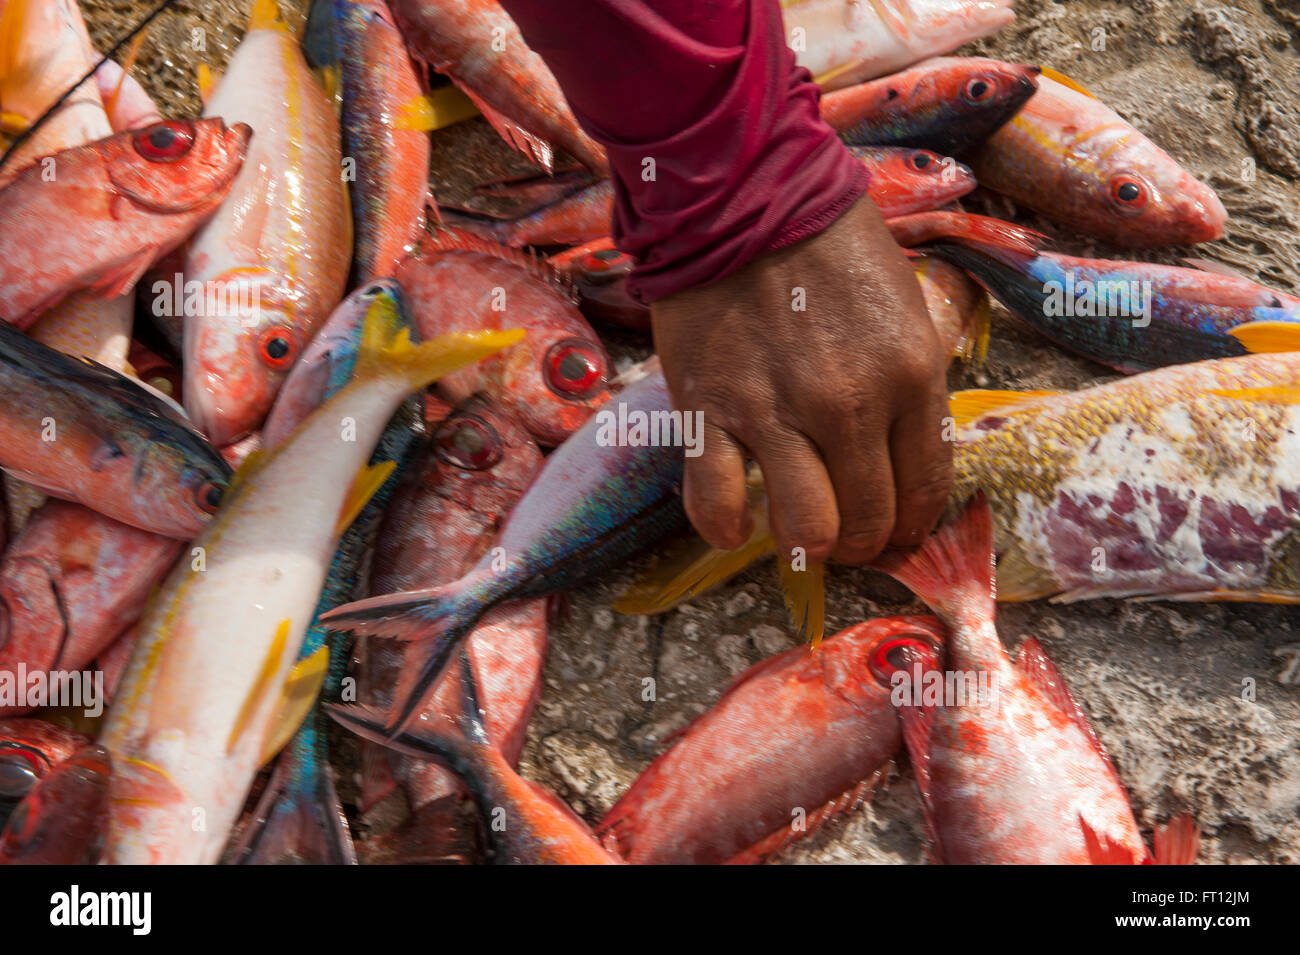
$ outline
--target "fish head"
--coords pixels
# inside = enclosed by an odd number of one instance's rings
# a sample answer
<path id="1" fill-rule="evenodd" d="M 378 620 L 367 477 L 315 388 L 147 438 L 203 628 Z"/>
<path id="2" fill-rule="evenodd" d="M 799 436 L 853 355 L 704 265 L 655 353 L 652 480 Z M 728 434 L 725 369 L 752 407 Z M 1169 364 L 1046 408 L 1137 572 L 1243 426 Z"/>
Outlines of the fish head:
<path id="1" fill-rule="evenodd" d="M 230 305 L 222 314 L 205 314 L 201 319 L 186 321 L 184 333 L 183 392 L 185 409 L 197 427 L 217 448 L 232 444 L 259 427 L 266 418 L 281 387 L 307 345 L 301 322 L 278 304 L 262 306 L 256 296 L 242 293 L 226 298 Z M 233 288 L 242 284 L 238 277 L 219 284 Z M 250 286 L 253 293 L 262 287 L 254 283 Z"/>
<path id="2" fill-rule="evenodd" d="M 503 516 L 529 485 L 542 463 L 541 451 L 524 427 L 492 403 L 485 395 L 479 394 L 459 403 L 436 428 L 431 443 L 432 454 L 423 477 L 426 485 L 436 482 L 441 496 L 482 514 Z"/>
<path id="3" fill-rule="evenodd" d="M 413 329 L 400 284 L 394 279 L 382 278 L 370 281 L 353 292 L 338 305 L 308 344 L 285 378 L 263 430 L 264 445 L 272 449 L 286 438 L 305 418 L 351 378 L 360 346 L 362 328 L 371 305 L 382 297 L 391 302 L 400 323 L 408 329 Z"/>
<path id="4" fill-rule="evenodd" d="M 103 158 L 111 181 L 119 193 L 149 212 L 168 214 L 212 211 L 224 199 L 243 163 L 252 133 L 249 125 L 240 123 L 228 128 L 218 117 L 193 121 L 181 119 L 168 120 L 133 131 L 115 135 L 92 146 Z"/>
<path id="5" fill-rule="evenodd" d="M 130 438 L 126 453 L 107 461 L 102 467 L 129 470 L 131 493 L 135 512 L 149 516 L 152 525 L 146 529 L 172 537 L 188 539 L 195 537 L 205 528 L 219 508 L 231 478 L 231 468 L 216 450 L 198 434 L 187 429 L 164 431 L 160 429 Z"/>
<path id="6" fill-rule="evenodd" d="M 861 625 L 862 631 L 851 644 L 846 644 L 846 649 L 852 647 L 853 666 L 862 668 L 857 672 L 870 675 L 877 685 L 886 689 L 890 688 L 897 672 L 907 670 L 919 662 L 924 669 L 931 669 L 938 665 L 946 637 L 946 630 L 938 618 L 930 616 L 901 616 L 873 619 Z"/>
<path id="7" fill-rule="evenodd" d="M 76 752 L 39 781 L 13 811 L 0 834 L 0 864 L 90 864 L 97 860 L 107 829 L 109 806 L 109 787 L 112 771 L 108 750 L 97 744 L 89 744 Z"/>
<path id="8" fill-rule="evenodd" d="M 1096 208 L 1108 216 L 1114 234 L 1109 237 L 1120 244 L 1142 246 L 1195 244 L 1215 240 L 1223 235 L 1227 212 L 1214 190 L 1194 177 L 1169 157 L 1162 153 L 1150 162 L 1117 163 L 1113 168 L 1105 169 L 1094 199 Z"/>
<path id="9" fill-rule="evenodd" d="M 970 168 L 955 160 L 924 149 L 885 147 L 869 147 L 852 150 L 864 160 L 871 172 L 868 194 L 887 216 L 897 216 L 937 208 L 973 191 L 977 184 L 974 174 Z"/>
<path id="10" fill-rule="evenodd" d="M 999 122 L 1011 116 L 1034 95 L 1038 87 L 1037 78 L 1040 72 L 1038 67 L 983 58 L 952 58 L 953 66 L 942 69 L 935 74 L 935 81 L 940 97 L 963 113 L 983 113 L 995 118 Z"/>
<path id="11" fill-rule="evenodd" d="M 497 373 L 501 395 L 508 396 L 513 410 L 531 434 L 543 445 L 556 446 L 580 428 L 607 399 L 610 362 L 602 346 L 589 326 L 580 331 L 572 327 L 534 325 L 528 329 L 526 337 L 500 354 Z"/>

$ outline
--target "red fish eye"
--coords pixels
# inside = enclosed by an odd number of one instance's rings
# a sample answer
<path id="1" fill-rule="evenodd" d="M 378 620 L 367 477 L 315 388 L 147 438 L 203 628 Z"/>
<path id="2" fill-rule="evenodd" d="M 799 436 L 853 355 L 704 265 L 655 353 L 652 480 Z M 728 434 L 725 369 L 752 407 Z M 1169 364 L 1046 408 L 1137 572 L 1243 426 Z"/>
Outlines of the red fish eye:
<path id="1" fill-rule="evenodd" d="M 969 103 L 976 105 L 982 104 L 991 100 L 996 86 L 985 77 L 975 77 L 968 81 L 963 89 L 963 98 Z"/>
<path id="2" fill-rule="evenodd" d="M 41 813 L 32 811 L 32 799 L 25 799 L 16 806 L 3 830 L 4 842 L 11 852 L 20 848 L 32 849 L 39 843 L 40 831 L 42 827 Z"/>
<path id="3" fill-rule="evenodd" d="M 492 427 L 479 419 L 466 417 L 450 421 L 440 429 L 435 439 L 435 444 L 439 457 L 446 462 L 465 470 L 486 470 L 498 463 L 502 455 L 502 447 L 498 436 Z"/>
<path id="4" fill-rule="evenodd" d="M 283 326 L 276 326 L 263 331 L 258 340 L 258 354 L 262 361 L 274 370 L 281 370 L 290 366 L 297 357 L 297 344 L 292 332 Z"/>
<path id="5" fill-rule="evenodd" d="M 563 397 L 582 397 L 589 393 L 604 380 L 604 361 L 597 348 L 582 340 L 569 340 L 558 343 L 549 350 L 544 362 L 547 381 L 552 389 Z"/>
<path id="6" fill-rule="evenodd" d="M 15 742 L 0 745 L 0 800 L 19 800 L 29 792 L 36 782 L 49 768 L 48 761 L 39 752 Z"/>
<path id="7" fill-rule="evenodd" d="M 203 483 L 196 489 L 194 497 L 196 505 L 206 513 L 212 514 L 216 513 L 221 504 L 225 489 L 222 485 L 209 481 Z"/>
<path id="8" fill-rule="evenodd" d="M 923 151 L 917 151 L 908 156 L 907 163 L 914 171 L 923 172 L 934 168 L 938 169 L 938 164 L 934 161 L 936 158 L 934 154 Z"/>
<path id="9" fill-rule="evenodd" d="M 1146 207 L 1149 201 L 1149 191 L 1145 184 L 1133 177 L 1127 176 L 1120 176 L 1111 181 L 1111 197 L 1121 207 L 1130 210 L 1140 210 Z"/>
<path id="10" fill-rule="evenodd" d="M 159 123 L 141 130 L 134 135 L 134 145 L 137 152 L 146 159 L 155 162 L 173 162 L 187 154 L 194 146 L 196 136 L 194 126 L 186 121 L 174 120 Z"/>
<path id="11" fill-rule="evenodd" d="M 869 666 L 873 674 L 882 685 L 889 686 L 894 673 L 904 668 L 904 655 L 902 651 L 909 648 L 919 652 L 923 659 L 934 661 L 936 654 L 935 646 L 929 638 L 917 633 L 899 635 L 881 642 L 870 657 Z"/>

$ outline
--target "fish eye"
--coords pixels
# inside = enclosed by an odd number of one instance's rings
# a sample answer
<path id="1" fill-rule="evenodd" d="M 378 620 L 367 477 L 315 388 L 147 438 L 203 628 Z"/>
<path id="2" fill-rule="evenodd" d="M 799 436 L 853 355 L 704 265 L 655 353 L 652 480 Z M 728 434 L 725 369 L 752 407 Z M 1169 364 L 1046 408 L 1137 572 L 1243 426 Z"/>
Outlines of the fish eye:
<path id="1" fill-rule="evenodd" d="M 547 382 L 553 391 L 565 398 L 578 398 L 588 396 L 605 378 L 604 360 L 598 349 L 583 340 L 571 339 L 556 344 L 549 350 L 544 361 L 544 369 Z"/>
<path id="2" fill-rule="evenodd" d="M 917 632 L 896 635 L 881 642 L 870 656 L 869 667 L 872 673 L 882 685 L 889 686 L 894 673 L 907 667 L 907 650 L 913 650 L 932 661 L 937 658 L 937 648 L 930 636 Z"/>
<path id="3" fill-rule="evenodd" d="M 934 162 L 935 156 L 929 152 L 923 151 L 917 151 L 909 155 L 907 162 L 910 167 L 916 171 L 921 172 L 927 171 L 933 166 L 937 168 L 937 164 Z"/>
<path id="4" fill-rule="evenodd" d="M 386 290 L 385 286 L 378 284 L 374 284 L 367 288 L 362 294 L 364 298 L 372 299 L 381 296 Z"/>
<path id="5" fill-rule="evenodd" d="M 0 744 L 0 800 L 13 802 L 19 800 L 28 793 L 49 767 L 48 761 L 36 751 L 17 743 Z"/>
<path id="6" fill-rule="evenodd" d="M 214 514 L 219 510 L 224 494 L 225 489 L 222 485 L 212 481 L 207 481 L 200 485 L 195 492 L 194 499 L 197 506 L 206 513 Z"/>
<path id="7" fill-rule="evenodd" d="M 274 370 L 281 370 L 290 366 L 296 358 L 297 352 L 296 341 L 291 331 L 283 326 L 275 326 L 264 331 L 258 339 L 258 354 L 262 361 Z"/>
<path id="8" fill-rule="evenodd" d="M 632 261 L 631 257 L 615 249 L 604 249 L 584 254 L 575 261 L 576 270 L 589 274 L 602 274 L 630 268 Z"/>
<path id="9" fill-rule="evenodd" d="M 435 435 L 435 450 L 439 458 L 445 462 L 464 470 L 486 470 L 496 465 L 502 457 L 502 446 L 498 435 L 490 425 L 478 418 L 466 416 L 450 419 Z"/>
<path id="10" fill-rule="evenodd" d="M 1110 184 L 1110 195 L 1114 203 L 1121 209 L 1127 211 L 1140 211 L 1146 207 L 1150 200 L 1150 191 L 1145 183 L 1133 176 L 1122 175 L 1114 178 Z"/>
<path id="11" fill-rule="evenodd" d="M 987 77 L 977 76 L 967 82 L 963 90 L 963 98 L 972 105 L 979 105 L 989 101 L 992 97 L 996 87 Z"/>
<path id="12" fill-rule="evenodd" d="M 173 162 L 187 154 L 194 146 L 196 136 L 193 124 L 180 120 L 172 120 L 156 124 L 141 130 L 135 134 L 133 141 L 136 151 L 145 159 L 155 162 Z"/>

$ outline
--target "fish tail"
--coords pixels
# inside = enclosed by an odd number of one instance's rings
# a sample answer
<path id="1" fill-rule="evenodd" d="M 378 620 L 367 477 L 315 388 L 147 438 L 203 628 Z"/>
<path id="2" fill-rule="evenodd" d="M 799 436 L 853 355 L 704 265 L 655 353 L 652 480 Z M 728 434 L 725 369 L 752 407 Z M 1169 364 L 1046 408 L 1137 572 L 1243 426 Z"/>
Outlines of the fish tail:
<path id="1" fill-rule="evenodd" d="M 375 597 L 344 605 L 321 616 L 321 622 L 333 629 L 406 641 L 414 645 L 407 658 L 411 665 L 403 667 L 394 690 L 393 716 L 387 727 L 390 734 L 400 731 L 415 715 L 421 702 L 445 667 L 456 647 L 481 616 L 486 606 L 479 588 L 471 585 L 472 577 L 438 588 Z"/>
<path id="2" fill-rule="evenodd" d="M 939 529 L 918 549 L 910 553 L 888 552 L 873 564 L 907 586 L 942 618 L 950 627 L 967 622 L 981 622 L 991 619 L 994 613 L 995 588 L 992 514 L 982 491 L 967 504 L 956 521 Z"/>
<path id="3" fill-rule="evenodd" d="M 1195 863 L 1199 848 L 1200 835 L 1199 828 L 1191 813 L 1184 813 L 1169 820 L 1165 825 L 1156 827 L 1154 838 L 1154 865 L 1191 865 Z"/>
<path id="4" fill-rule="evenodd" d="M 313 723 L 311 734 L 305 727 L 293 744 L 278 761 L 250 820 L 228 852 L 229 860 L 238 864 L 283 864 L 287 862 L 328 865 L 356 865 L 357 857 L 348 825 L 330 774 L 320 753 L 313 752 L 313 739 L 325 729 Z"/>
<path id="5" fill-rule="evenodd" d="M 405 321 L 402 302 L 399 293 L 389 292 L 377 297 L 366 312 L 353 382 L 398 376 L 411 391 L 421 388 L 465 366 L 492 355 L 519 341 L 525 333 L 519 329 L 491 332 L 452 333 L 417 345 L 411 339 L 409 322 Z"/>
<path id="6" fill-rule="evenodd" d="M 442 718 L 422 720 L 408 728 L 403 728 L 394 732 L 387 726 L 380 709 L 368 704 L 326 704 L 326 712 L 343 726 L 360 736 L 416 759 L 440 761 L 464 778 L 477 761 L 473 755 L 474 750 L 491 746 L 479 701 L 479 695 L 468 653 L 463 650 L 460 655 L 460 687 L 459 702 L 452 711 L 440 714 Z"/>

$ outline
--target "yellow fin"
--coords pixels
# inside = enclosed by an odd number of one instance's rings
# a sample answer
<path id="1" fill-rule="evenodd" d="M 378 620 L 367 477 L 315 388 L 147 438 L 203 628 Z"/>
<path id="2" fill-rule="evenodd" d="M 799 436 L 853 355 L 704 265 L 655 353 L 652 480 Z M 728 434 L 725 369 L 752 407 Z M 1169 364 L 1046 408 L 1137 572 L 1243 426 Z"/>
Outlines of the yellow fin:
<path id="1" fill-rule="evenodd" d="M 327 97 L 335 106 L 336 112 L 341 110 L 342 104 L 342 91 L 341 68 L 336 65 L 326 65 L 318 68 L 315 73 Z"/>
<path id="2" fill-rule="evenodd" d="M 335 536 L 340 536 L 357 517 L 375 493 L 379 490 L 396 468 L 396 461 L 384 461 L 371 466 L 363 467 L 355 479 L 343 504 L 338 523 L 335 528 Z"/>
<path id="3" fill-rule="evenodd" d="M 15 137 L 26 131 L 31 125 L 31 121 L 24 116 L 15 112 L 5 111 L 0 111 L 0 132 L 9 137 Z"/>
<path id="4" fill-rule="evenodd" d="M 991 335 L 991 296 L 981 287 L 977 293 L 977 303 L 972 320 L 972 324 L 974 340 L 971 350 L 972 354 L 966 355 L 966 360 L 971 361 L 975 367 L 979 368 L 983 367 L 985 363 Z"/>
<path id="5" fill-rule="evenodd" d="M 1234 337 L 1251 353 L 1268 353 L 1300 351 L 1300 323 L 1273 321 L 1258 321 L 1238 325 L 1227 332 Z"/>
<path id="6" fill-rule="evenodd" d="M 120 805 L 165 805 L 181 798 L 183 794 L 170 775 L 159 766 L 134 757 L 115 759 L 113 790 L 117 793 L 109 799 L 112 803 Z"/>
<path id="7" fill-rule="evenodd" d="M 1061 588 L 1042 568 L 1029 561 L 1019 546 L 1013 545 L 998 556 L 996 568 L 996 594 L 998 602 L 1024 602 L 1051 596 L 1060 592 Z"/>
<path id="8" fill-rule="evenodd" d="M 272 29 L 288 31 L 288 27 L 282 16 L 276 0 L 253 0 L 247 28 L 248 32 L 263 29 Z"/>
<path id="9" fill-rule="evenodd" d="M 22 46 L 25 39 L 25 22 L 31 0 L 7 0 L 5 4 L 0 4 L 0 85 L 22 85 L 25 81 L 24 77 L 17 75 Z"/>
<path id="10" fill-rule="evenodd" d="M 232 499 L 235 492 L 247 482 L 248 478 L 258 471 L 268 456 L 264 448 L 259 448 L 250 452 L 231 477 L 222 499 L 222 505 L 226 504 Z"/>
<path id="11" fill-rule="evenodd" d="M 1222 397 L 1251 402 L 1258 402 L 1290 405 L 1300 403 L 1300 389 L 1293 386 L 1264 386 L 1233 389 L 1209 389 L 1207 393 Z"/>
<path id="12" fill-rule="evenodd" d="M 196 82 L 201 100 L 206 104 L 222 78 L 219 74 L 214 74 L 206 62 L 200 62 L 196 68 Z"/>
<path id="13" fill-rule="evenodd" d="M 953 393 L 949 399 L 949 409 L 959 427 L 964 425 L 994 410 L 1016 408 L 1040 399 L 1054 396 L 1061 393 L 1052 391 L 1015 391 L 972 389 Z"/>
<path id="14" fill-rule="evenodd" d="M 480 111 L 466 94 L 455 85 L 448 85 L 423 96 L 419 96 L 402 105 L 394 123 L 394 128 L 427 131 L 439 130 L 479 115 Z"/>
<path id="15" fill-rule="evenodd" d="M 791 560 L 778 558 L 778 567 L 787 610 L 799 636 L 808 640 L 814 649 L 819 646 L 824 635 L 825 602 L 824 565 L 822 561 L 808 561 L 805 570 L 795 570 Z"/>
<path id="16" fill-rule="evenodd" d="M 264 698 L 271 688 L 271 684 L 282 660 L 290 629 L 290 619 L 285 619 L 279 624 L 261 670 L 254 684 L 242 705 L 227 742 L 227 756 L 233 751 L 243 734 L 260 700 Z"/>
<path id="17" fill-rule="evenodd" d="M 423 387 L 459 369 L 496 353 L 522 339 L 525 332 L 521 329 L 448 334 L 418 345 L 411 341 L 409 330 L 402 321 L 395 301 L 389 296 L 379 296 L 370 306 L 367 312 L 353 378 L 353 384 L 370 379 L 396 375 L 401 376 L 412 390 Z"/>
<path id="18" fill-rule="evenodd" d="M 121 66 L 122 73 L 112 92 L 103 104 L 106 113 L 112 112 L 119 98 L 128 75 L 138 59 L 148 31 L 147 26 L 131 41 L 126 54 L 122 61 Z"/>
<path id="19" fill-rule="evenodd" d="M 1100 102 L 1100 98 L 1077 82 L 1057 71 L 1047 66 L 1042 66 L 1040 69 L 1041 75 L 1048 78 L 1081 94 Z"/>
<path id="20" fill-rule="evenodd" d="M 642 575 L 613 603 L 613 609 L 623 614 L 653 614 L 666 612 L 681 603 L 707 591 L 733 577 L 774 550 L 775 545 L 765 521 L 756 520 L 754 529 L 749 538 L 738 548 L 727 551 L 712 548 L 698 536 L 680 543 L 672 550 L 662 555 L 657 563 Z"/>
<path id="21" fill-rule="evenodd" d="M 289 741 L 301 725 L 319 696 L 328 671 L 329 655 L 328 646 L 321 646 L 312 654 L 295 664 L 286 679 L 282 690 L 279 708 L 270 722 L 258 761 L 259 765 L 263 765 L 276 755 Z"/>

